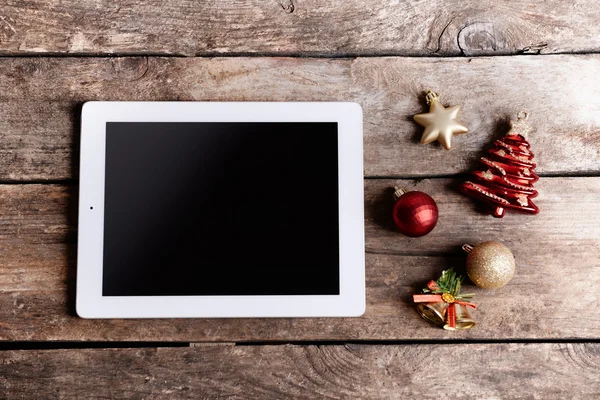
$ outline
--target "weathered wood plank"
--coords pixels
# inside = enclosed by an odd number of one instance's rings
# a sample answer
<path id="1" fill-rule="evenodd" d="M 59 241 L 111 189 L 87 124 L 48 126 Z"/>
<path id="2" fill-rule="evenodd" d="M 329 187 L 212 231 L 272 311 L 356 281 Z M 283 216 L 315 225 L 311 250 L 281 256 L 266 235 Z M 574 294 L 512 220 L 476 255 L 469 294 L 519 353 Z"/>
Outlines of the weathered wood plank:
<path id="1" fill-rule="evenodd" d="M 209 346 L 185 348 L 77 350 L 9 351 L 0 353 L 0 396 L 6 400 L 27 398 L 96 399 L 150 399 L 161 398 L 196 399 L 200 398 L 221 399 L 316 399 L 396 399 L 400 398 L 505 399 L 587 399 L 600 397 L 600 343 L 579 344 L 489 344 L 425 345 L 265 346 Z"/>
<path id="2" fill-rule="evenodd" d="M 379 179 L 366 181 L 365 190 L 366 201 L 365 210 L 366 246 L 368 251 L 376 253 L 409 254 L 425 254 L 434 255 L 453 252 L 464 243 L 497 240 L 504 243 L 524 258 L 548 254 L 555 256 L 560 252 L 579 254 L 584 258 L 598 258 L 592 255 L 600 249 L 600 204 L 597 197 L 600 192 L 600 177 L 577 178 L 553 177 L 543 178 L 534 185 L 540 194 L 534 200 L 541 210 L 540 214 L 535 216 L 508 212 L 504 218 L 496 219 L 488 215 L 485 206 L 462 195 L 458 188 L 465 178 L 446 179 L 396 180 Z M 412 239 L 402 237 L 394 231 L 390 211 L 393 205 L 393 186 L 405 187 L 410 190 L 420 190 L 430 194 L 438 202 L 440 213 L 438 224 L 434 230 L 425 237 Z"/>
<path id="3" fill-rule="evenodd" d="M 458 55 L 576 52 L 598 51 L 600 47 L 600 8 L 594 0 L 555 0 L 533 3 L 526 1 L 434 0 L 418 2 L 397 2 L 386 0 L 349 0 L 341 4 L 332 0 L 213 1 L 195 1 L 175 0 L 167 4 L 159 0 L 84 1 L 70 0 L 6 1 L 0 8 L 0 53 L 15 55 L 48 53 L 77 54 L 99 54 L 103 53 L 199 55 L 221 53 L 268 53 L 341 55 L 350 54 Z"/>
<path id="4" fill-rule="evenodd" d="M 469 171 L 492 140 L 507 132 L 506 118 L 523 109 L 531 112 L 531 123 L 536 129 L 530 136 L 533 150 L 537 155 L 538 173 L 554 175 L 564 173 L 598 173 L 600 169 L 600 88 L 596 76 L 600 68 L 600 55 L 583 56 L 529 56 L 467 59 L 393 58 L 324 59 L 248 58 L 187 59 L 183 58 L 39 59 L 0 59 L 0 180 L 29 180 L 68 179 L 76 177 L 79 105 L 88 100 L 111 100 L 306 101 L 356 101 L 364 107 L 365 147 L 365 175 L 370 176 L 388 176 L 409 177 L 445 175 Z M 472 132 L 454 138 L 454 150 L 447 152 L 436 144 L 424 146 L 418 143 L 423 129 L 413 122 L 411 116 L 426 109 L 421 93 L 429 87 L 441 92 L 446 103 L 463 105 L 462 119 Z"/>
<path id="5" fill-rule="evenodd" d="M 452 189 L 459 180 L 433 179 L 420 181 L 366 180 L 367 310 L 362 318 L 329 319 L 117 320 L 83 320 L 74 316 L 74 305 L 75 200 L 73 195 L 77 188 L 52 185 L 1 185 L 0 253 L 3 257 L 0 267 L 0 340 L 13 340 L 232 341 L 297 340 L 380 340 L 476 338 L 482 339 L 523 338 L 600 338 L 600 317 L 597 312 L 600 265 L 597 255 L 600 251 L 600 205 L 597 201 L 600 178 L 542 178 L 537 186 L 540 192 L 538 204 L 542 211 L 537 217 L 511 214 L 500 220 L 478 213 L 472 202 Z M 513 250 L 517 260 L 517 275 L 507 287 L 492 291 L 474 290 L 479 308 L 473 314 L 478 325 L 470 331 L 451 333 L 428 325 L 415 312 L 410 296 L 444 268 L 453 267 L 461 269 L 464 263 L 459 247 L 464 243 L 478 243 L 485 240 L 501 240 Z M 426 191 L 437 200 L 440 211 L 439 225 L 430 235 L 416 240 L 404 237 L 392 231 L 389 221 L 391 205 L 390 188 L 395 185 Z"/>

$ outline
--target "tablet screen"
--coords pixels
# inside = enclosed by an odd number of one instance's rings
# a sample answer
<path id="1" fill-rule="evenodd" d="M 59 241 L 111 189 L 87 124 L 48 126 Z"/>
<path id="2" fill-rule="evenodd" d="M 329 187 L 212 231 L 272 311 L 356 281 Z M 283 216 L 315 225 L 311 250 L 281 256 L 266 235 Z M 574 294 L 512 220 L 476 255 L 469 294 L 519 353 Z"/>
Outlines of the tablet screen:
<path id="1" fill-rule="evenodd" d="M 108 122 L 106 126 L 106 159 L 102 296 L 229 295 L 339 295 L 338 127 L 335 123 L 153 123 Z"/>

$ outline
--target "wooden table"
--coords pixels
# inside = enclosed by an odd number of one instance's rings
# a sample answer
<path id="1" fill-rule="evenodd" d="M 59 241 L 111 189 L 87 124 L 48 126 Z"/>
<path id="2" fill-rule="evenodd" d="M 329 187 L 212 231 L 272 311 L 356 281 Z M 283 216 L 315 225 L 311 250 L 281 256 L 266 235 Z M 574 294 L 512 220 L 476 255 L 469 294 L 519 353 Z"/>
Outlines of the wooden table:
<path id="1" fill-rule="evenodd" d="M 419 1 L 367 0 L 210 0 L 6 0 L 0 7 L 0 382 L 0 398 L 88 399 L 213 398 L 322 398 L 591 399 L 600 397 L 600 74 L 600 4 L 595 0 L 425 0 Z M 81 320 L 74 315 L 79 119 L 81 103 L 91 100 L 357 101 L 364 108 L 367 278 L 367 311 L 362 318 L 302 319 Z M 526 109 L 535 128 L 529 138 L 538 163 L 539 216 L 509 214 L 501 221 L 481 213 L 474 202 L 458 193 L 457 187 L 491 143 L 507 131 L 507 119 Z M 476 290 L 475 329 L 452 333 L 429 325 L 417 315 L 410 297 L 444 268 L 464 266 L 460 245 L 498 239 L 512 249 L 518 262 L 517 274 L 507 287 L 492 291 Z M 438 228 L 424 238 L 410 239 L 395 233 L 390 223 L 391 187 L 399 185 L 431 193 L 440 207 Z M 439 90 L 445 104 L 463 104 L 462 120 L 471 128 L 468 135 L 455 137 L 452 151 L 418 143 L 421 130 L 410 117 L 425 110 L 423 90 Z"/>

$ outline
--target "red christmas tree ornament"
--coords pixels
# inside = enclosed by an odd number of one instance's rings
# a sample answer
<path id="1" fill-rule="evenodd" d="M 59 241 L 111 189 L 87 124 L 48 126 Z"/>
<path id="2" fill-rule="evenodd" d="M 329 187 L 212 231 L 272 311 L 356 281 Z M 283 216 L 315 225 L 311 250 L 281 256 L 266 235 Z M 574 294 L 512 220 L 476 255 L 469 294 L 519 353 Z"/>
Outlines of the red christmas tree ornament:
<path id="1" fill-rule="evenodd" d="M 511 128 L 504 138 L 495 141 L 493 146 L 488 152 L 488 156 L 480 159 L 481 168 L 472 173 L 473 180 L 464 182 L 460 188 L 465 194 L 488 203 L 491 207 L 490 211 L 493 216 L 499 218 L 503 217 L 506 209 L 532 214 L 539 214 L 539 208 L 530 200 L 537 196 L 538 192 L 533 188 L 533 184 L 538 181 L 539 177 L 534 171 L 536 165 L 533 161 L 534 155 L 530 150 L 530 146 L 526 138 L 531 128 L 525 121 L 529 115 L 524 112 L 519 112 L 517 121 L 511 123 Z"/>
<path id="2" fill-rule="evenodd" d="M 438 209 L 436 203 L 428 194 L 418 191 L 407 191 L 404 189 L 395 188 L 394 196 L 396 200 L 393 209 L 393 220 L 396 227 L 403 234 L 410 237 L 420 237 L 425 235 L 432 231 L 437 223 L 438 219 Z"/>

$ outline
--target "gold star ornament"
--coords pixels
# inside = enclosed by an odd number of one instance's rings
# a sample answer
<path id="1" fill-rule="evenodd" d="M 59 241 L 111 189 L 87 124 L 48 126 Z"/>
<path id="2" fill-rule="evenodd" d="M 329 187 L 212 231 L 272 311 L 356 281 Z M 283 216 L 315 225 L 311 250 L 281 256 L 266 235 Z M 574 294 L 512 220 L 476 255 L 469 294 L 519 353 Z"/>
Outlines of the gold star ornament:
<path id="1" fill-rule="evenodd" d="M 430 105 L 429 113 L 418 114 L 414 116 L 414 121 L 425 128 L 423 135 L 421 139 L 421 143 L 426 144 L 430 143 L 436 140 L 447 150 L 451 150 L 451 139 L 454 134 L 464 134 L 468 132 L 468 128 L 456 119 L 462 106 L 452 106 L 445 108 L 440 101 L 440 96 L 436 93 L 429 90 L 426 95 L 427 104 Z"/>

